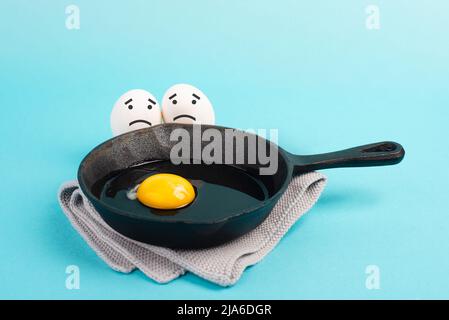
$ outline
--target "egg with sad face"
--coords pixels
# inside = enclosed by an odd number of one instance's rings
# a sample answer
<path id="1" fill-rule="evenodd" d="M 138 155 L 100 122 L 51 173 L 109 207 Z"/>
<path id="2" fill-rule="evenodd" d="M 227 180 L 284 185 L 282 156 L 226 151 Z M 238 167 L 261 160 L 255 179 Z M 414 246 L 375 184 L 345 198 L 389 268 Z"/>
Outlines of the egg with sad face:
<path id="1" fill-rule="evenodd" d="M 127 132 L 152 126 L 162 123 L 162 117 L 159 104 L 154 96 L 148 91 L 140 89 L 134 89 L 123 94 L 116 102 L 113 108 L 110 119 L 111 128 L 114 136 L 116 136 Z"/>
<path id="2" fill-rule="evenodd" d="M 162 101 L 162 111 L 164 122 L 169 123 L 204 124 L 208 124 L 212 125 L 215 124 L 215 114 L 211 103 L 205 94 L 200 90 L 189 84 L 176 84 L 168 89 L 164 95 Z"/>

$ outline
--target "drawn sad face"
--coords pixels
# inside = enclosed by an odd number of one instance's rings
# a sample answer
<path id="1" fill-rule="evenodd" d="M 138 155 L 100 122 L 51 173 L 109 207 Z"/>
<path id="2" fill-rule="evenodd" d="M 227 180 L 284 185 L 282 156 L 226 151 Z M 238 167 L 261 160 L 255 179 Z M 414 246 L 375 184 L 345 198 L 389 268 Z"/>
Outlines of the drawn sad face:
<path id="1" fill-rule="evenodd" d="M 215 116 L 213 108 L 209 100 L 202 91 L 188 84 L 177 84 L 167 90 L 162 100 L 162 111 L 164 122 L 169 123 L 173 122 L 191 124 L 215 124 Z"/>
<path id="2" fill-rule="evenodd" d="M 110 122 L 113 135 L 116 136 L 127 132 L 152 126 L 162 123 L 162 118 L 159 105 L 155 97 L 147 91 L 139 89 L 135 89 L 127 92 L 120 97 L 115 104 L 111 114 Z"/>

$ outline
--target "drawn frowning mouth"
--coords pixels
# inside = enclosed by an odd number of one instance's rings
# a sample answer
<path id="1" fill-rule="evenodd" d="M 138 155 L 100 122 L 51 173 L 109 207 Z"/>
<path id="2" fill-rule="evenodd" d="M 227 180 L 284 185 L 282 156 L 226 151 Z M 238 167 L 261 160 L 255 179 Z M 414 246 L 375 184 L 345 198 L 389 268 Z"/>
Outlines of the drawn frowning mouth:
<path id="1" fill-rule="evenodd" d="M 137 123 L 144 123 L 150 126 L 152 125 L 151 123 L 145 120 L 135 120 L 131 122 L 130 121 L 129 126 L 131 126 Z"/>
<path id="2" fill-rule="evenodd" d="M 184 114 L 180 114 L 182 115 L 179 115 L 173 118 L 173 121 L 176 121 L 177 119 L 184 118 L 189 118 L 195 121 L 196 121 L 196 118 L 190 115 Z"/>

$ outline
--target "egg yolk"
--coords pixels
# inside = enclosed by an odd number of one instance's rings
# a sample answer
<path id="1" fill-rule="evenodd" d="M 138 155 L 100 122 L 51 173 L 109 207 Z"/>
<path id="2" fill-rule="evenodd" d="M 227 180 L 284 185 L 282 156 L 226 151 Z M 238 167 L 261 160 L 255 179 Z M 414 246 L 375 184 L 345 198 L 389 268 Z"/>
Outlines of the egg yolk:
<path id="1" fill-rule="evenodd" d="M 149 207 L 159 209 L 177 209 L 188 205 L 195 199 L 195 192 L 191 183 L 183 177 L 173 174 L 162 173 L 153 175 L 144 180 L 139 186 L 137 190 L 137 199 L 143 204 Z"/>

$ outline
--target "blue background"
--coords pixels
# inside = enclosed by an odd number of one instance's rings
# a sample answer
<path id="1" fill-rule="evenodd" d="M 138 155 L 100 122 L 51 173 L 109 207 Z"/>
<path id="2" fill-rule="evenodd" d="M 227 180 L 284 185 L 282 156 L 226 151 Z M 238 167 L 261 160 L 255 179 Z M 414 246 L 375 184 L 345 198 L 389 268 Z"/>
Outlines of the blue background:
<path id="1" fill-rule="evenodd" d="M 0 227 L 0 298 L 413 298 L 449 298 L 449 215 L 447 201 L 448 182 L 449 58 L 449 1 L 255 1 L 73 1 L 81 10 L 81 30 L 67 30 L 65 25 L 67 1 L 3 1 L 0 5 L 0 134 L 1 138 L 0 175 L 1 222 Z M 384 140 L 395 140 L 403 144 L 407 152 L 406 159 L 395 167 L 329 170 L 328 185 L 317 205 L 294 226 L 273 252 L 257 265 L 247 270 L 235 286 L 224 289 L 189 274 L 167 285 L 156 284 L 138 271 L 126 276 L 109 269 L 74 231 L 57 204 L 56 192 L 61 183 L 75 178 L 79 162 L 91 148 L 110 137 L 109 114 L 114 101 L 124 92 L 133 88 L 145 88 L 161 98 L 166 88 L 178 82 L 190 83 L 202 89 L 214 104 L 218 124 L 242 128 L 279 128 L 279 145 L 295 153 L 318 153 Z M 81 272 L 81 290 L 67 290 L 65 268 L 72 264 L 79 265 Z M 368 30 L 365 26 L 367 4 L 379 4 L 381 30 Z M 367 290 L 365 268 L 372 264 L 379 266 L 381 274 L 381 290 Z"/>

